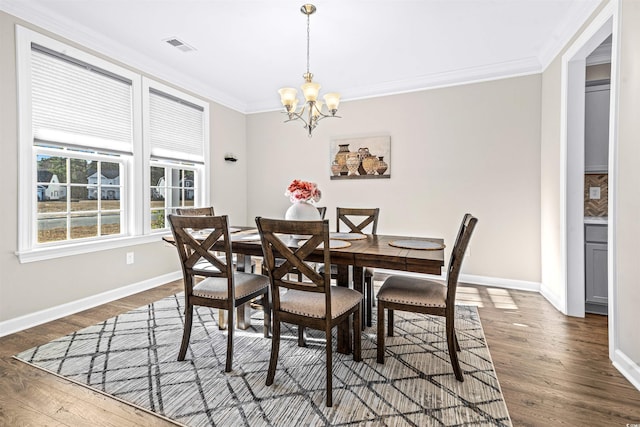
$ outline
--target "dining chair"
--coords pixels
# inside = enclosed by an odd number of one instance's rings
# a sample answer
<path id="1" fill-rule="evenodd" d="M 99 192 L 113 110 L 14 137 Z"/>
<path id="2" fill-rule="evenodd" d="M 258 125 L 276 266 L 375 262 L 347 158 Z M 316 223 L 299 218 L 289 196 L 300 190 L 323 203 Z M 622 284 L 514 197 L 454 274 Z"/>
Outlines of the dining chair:
<path id="1" fill-rule="evenodd" d="M 256 222 L 261 238 L 263 257 L 270 281 L 273 304 L 273 329 L 269 367 L 266 382 L 267 387 L 274 383 L 279 351 L 282 322 L 324 331 L 326 340 L 326 406 L 332 406 L 332 328 L 344 322 L 348 322 L 353 314 L 354 347 L 354 361 L 361 361 L 361 308 L 362 294 L 352 289 L 332 286 L 329 273 L 320 274 L 314 267 L 314 263 L 307 260 L 316 252 L 319 245 L 323 245 L 322 254 L 322 264 L 330 267 L 329 229 L 328 220 L 312 221 L 299 221 L 272 219 L 257 217 Z M 300 271 L 309 281 L 301 282 L 289 280 L 289 273 L 294 268 Z M 308 239 L 302 241 L 294 240 L 290 242 L 300 242 L 294 247 L 289 246 L 288 235 L 292 234 L 309 235 Z M 286 261 L 279 265 L 275 262 L 279 257 Z"/>
<path id="2" fill-rule="evenodd" d="M 176 215 L 193 216 L 215 216 L 213 205 L 208 207 L 188 208 L 176 208 Z"/>
<path id="3" fill-rule="evenodd" d="M 337 226 L 336 231 L 341 233 L 341 224 L 343 225 L 342 230 L 344 231 L 346 226 L 348 232 L 354 233 L 375 235 L 377 232 L 377 228 L 380 208 L 347 208 L 337 207 Z M 373 294 L 373 280 L 374 268 L 365 267 L 363 271 L 364 279 L 365 302 L 364 309 L 365 322 L 366 326 L 372 326 L 372 313 L 375 302 L 375 298 Z M 336 265 L 331 265 L 331 278 L 336 280 L 338 273 L 338 269 Z"/>
<path id="4" fill-rule="evenodd" d="M 320 219 L 325 219 L 326 212 L 327 208 L 325 207 L 316 207 L 320 215 Z M 294 269 L 291 273 L 292 274 L 296 274 L 299 282 L 303 280 L 302 273 Z M 282 259 L 277 259 L 276 262 L 278 265 L 283 263 L 285 261 Z M 263 274 L 267 274 L 266 270 L 263 267 Z"/>
<path id="5" fill-rule="evenodd" d="M 234 321 L 234 309 L 258 297 L 262 297 L 262 304 L 264 311 L 264 336 L 268 338 L 270 326 L 269 279 L 262 275 L 235 271 L 232 262 L 232 247 L 227 216 L 184 216 L 170 214 L 168 218 L 175 241 L 182 267 L 184 283 L 185 317 L 182 341 L 177 361 L 184 360 L 189 343 L 192 326 L 194 306 L 205 306 L 227 311 L 228 318 L 227 347 L 225 371 L 229 372 L 232 368 Z M 203 280 L 197 281 L 196 276 L 205 276 Z M 204 230 L 211 231 L 207 234 L 195 230 Z M 222 244 L 213 251 L 212 247 L 217 244 Z M 199 268 L 204 263 L 210 267 Z"/>
<path id="6" fill-rule="evenodd" d="M 176 215 L 197 216 L 215 216 L 213 205 L 208 207 L 186 208 L 176 208 Z M 255 273 L 256 264 L 257 264 L 255 260 L 252 260 L 251 265 L 251 273 Z M 236 266 L 237 266 L 237 257 L 234 253 L 233 259 Z"/>
<path id="7" fill-rule="evenodd" d="M 326 207 L 316 207 L 320 215 L 321 220 L 322 219 L 325 219 L 325 217 L 327 209 Z"/>
<path id="8" fill-rule="evenodd" d="M 348 232 L 366 234 L 376 234 L 380 208 L 347 208 L 337 207 L 337 232 L 341 232 L 341 224 L 342 224 L 349 228 Z M 370 224 L 371 228 L 367 229 Z"/>
<path id="9" fill-rule="evenodd" d="M 457 235 L 448 266 L 446 284 L 422 278 L 396 275 L 389 276 L 384 282 L 377 295 L 378 303 L 377 334 L 377 363 L 384 363 L 385 344 L 384 323 L 385 307 L 388 312 L 388 336 L 393 336 L 394 323 L 393 318 L 394 310 L 413 312 L 445 317 L 446 329 L 446 335 L 450 360 L 457 380 L 464 381 L 457 354 L 460 349 L 455 330 L 455 304 L 456 290 L 461 267 L 466 249 L 478 220 L 468 212 L 464 216 Z"/>

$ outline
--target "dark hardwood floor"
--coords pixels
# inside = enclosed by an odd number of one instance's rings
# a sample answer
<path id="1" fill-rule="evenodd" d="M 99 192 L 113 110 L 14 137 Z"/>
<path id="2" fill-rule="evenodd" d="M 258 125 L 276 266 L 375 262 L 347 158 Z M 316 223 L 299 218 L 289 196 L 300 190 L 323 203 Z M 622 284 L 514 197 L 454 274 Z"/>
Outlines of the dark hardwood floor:
<path id="1" fill-rule="evenodd" d="M 540 294 L 479 286 L 459 285 L 459 303 L 477 305 L 496 370 L 514 426 L 623 426 L 640 422 L 640 393 L 612 365 L 608 358 L 607 317 L 590 315 L 583 319 L 566 317 L 557 312 Z M 181 281 L 169 284 L 15 334 L 0 338 L 0 426 L 164 426 L 172 423 L 13 359 L 11 355 L 182 290 Z"/>

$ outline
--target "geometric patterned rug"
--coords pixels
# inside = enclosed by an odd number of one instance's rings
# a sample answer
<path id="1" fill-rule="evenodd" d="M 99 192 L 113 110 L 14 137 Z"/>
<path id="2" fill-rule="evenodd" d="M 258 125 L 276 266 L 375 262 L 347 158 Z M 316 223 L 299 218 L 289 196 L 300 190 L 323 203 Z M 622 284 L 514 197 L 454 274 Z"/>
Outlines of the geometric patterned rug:
<path id="1" fill-rule="evenodd" d="M 386 356 L 384 365 L 376 363 L 376 324 L 362 332 L 362 362 L 354 362 L 351 355 L 333 353 L 334 396 L 332 408 L 325 407 L 325 355 L 323 342 L 314 331 L 308 330 L 307 348 L 298 347 L 296 330 L 283 323 L 279 360 L 274 385 L 267 387 L 265 383 L 270 351 L 270 340 L 262 336 L 262 311 L 253 314 L 253 326 L 246 330 L 235 330 L 233 372 L 225 373 L 226 332 L 218 329 L 217 310 L 198 306 L 195 313 L 189 351 L 184 362 L 176 361 L 183 328 L 183 298 L 181 293 L 118 316 L 16 355 L 17 359 L 167 419 L 179 425 L 192 426 L 348 426 L 358 425 L 407 426 L 510 426 L 511 422 L 494 369 L 476 308 L 472 306 L 457 306 L 456 325 L 461 350 L 459 357 L 465 382 L 458 382 L 453 374 L 447 351 L 444 318 L 401 312 L 395 312 L 395 336 L 386 338 Z"/>

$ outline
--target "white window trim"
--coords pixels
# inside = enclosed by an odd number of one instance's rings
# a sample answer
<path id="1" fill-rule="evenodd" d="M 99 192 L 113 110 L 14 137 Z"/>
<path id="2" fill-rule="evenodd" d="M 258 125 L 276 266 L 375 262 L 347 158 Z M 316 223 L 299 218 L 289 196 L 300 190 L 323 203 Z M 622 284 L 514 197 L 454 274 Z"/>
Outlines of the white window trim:
<path id="1" fill-rule="evenodd" d="M 106 250 L 115 249 L 137 245 L 161 242 L 163 236 L 167 236 L 172 233 L 166 231 L 163 233 L 156 233 L 149 235 L 118 237 L 95 241 L 87 242 L 73 243 L 52 247 L 31 249 L 24 251 L 16 251 L 20 263 L 26 263 L 78 255 Z"/>
<path id="2" fill-rule="evenodd" d="M 205 129 L 204 148 L 205 163 L 199 184 L 202 190 L 200 204 L 209 205 L 209 194 L 205 186 L 210 180 L 209 141 L 209 103 L 191 96 L 165 85 L 144 77 L 139 74 L 26 28 L 16 25 L 16 44 L 19 131 L 18 166 L 18 247 L 16 254 L 21 263 L 39 261 L 143 244 L 160 242 L 163 236 L 170 234 L 168 230 L 156 230 L 151 232 L 150 215 L 145 214 L 150 212 L 150 162 L 148 142 L 143 138 L 143 121 L 149 121 L 147 107 L 149 86 L 203 107 L 203 120 Z M 123 201 L 123 213 L 128 228 L 123 235 L 96 240 L 79 242 L 67 242 L 47 247 L 34 247 L 33 242 L 36 229 L 33 225 L 37 214 L 37 207 L 32 187 L 36 181 L 37 169 L 33 164 L 33 137 L 31 111 L 31 46 L 32 42 L 63 53 L 132 80 L 133 136 L 133 159 L 128 171 L 127 194 Z"/>

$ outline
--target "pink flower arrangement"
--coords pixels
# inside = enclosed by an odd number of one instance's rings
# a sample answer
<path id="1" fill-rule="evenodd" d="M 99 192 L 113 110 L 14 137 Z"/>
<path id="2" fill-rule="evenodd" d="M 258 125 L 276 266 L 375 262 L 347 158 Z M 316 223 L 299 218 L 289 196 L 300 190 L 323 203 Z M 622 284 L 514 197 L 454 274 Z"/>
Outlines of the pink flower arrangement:
<path id="1" fill-rule="evenodd" d="M 316 183 L 306 181 L 296 180 L 298 179 L 292 181 L 285 192 L 285 196 L 289 197 L 292 203 L 299 201 L 309 201 L 318 202 L 321 197 L 321 192 L 318 188 Z"/>

